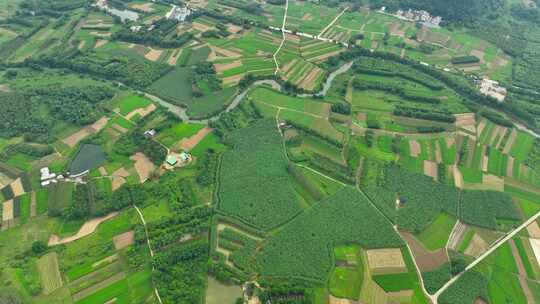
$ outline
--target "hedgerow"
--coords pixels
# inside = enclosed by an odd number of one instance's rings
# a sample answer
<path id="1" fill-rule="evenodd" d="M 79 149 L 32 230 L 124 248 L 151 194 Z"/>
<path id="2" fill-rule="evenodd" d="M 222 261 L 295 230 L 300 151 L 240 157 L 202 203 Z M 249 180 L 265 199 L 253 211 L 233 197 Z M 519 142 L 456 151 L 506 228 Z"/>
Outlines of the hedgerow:
<path id="1" fill-rule="evenodd" d="M 398 247 L 402 246 L 403 242 L 386 219 L 374 208 L 360 192 L 351 187 L 346 187 L 319 202 L 310 209 L 299 215 L 264 242 L 260 250 L 255 255 L 258 270 L 263 276 L 280 277 L 294 277 L 321 282 L 326 280 L 332 268 L 333 260 L 333 248 L 336 244 L 351 243 L 357 244 L 365 248 L 379 248 Z"/>
<path id="2" fill-rule="evenodd" d="M 269 119 L 259 121 L 247 128 L 232 132 L 226 140 L 232 144 L 232 150 L 224 153 L 219 175 L 220 180 L 218 193 L 219 201 L 218 207 L 221 212 L 241 220 L 260 229 L 267 230 L 276 226 L 288 220 L 301 210 L 296 197 L 287 172 L 287 160 L 283 152 L 281 138 L 273 121 Z"/>

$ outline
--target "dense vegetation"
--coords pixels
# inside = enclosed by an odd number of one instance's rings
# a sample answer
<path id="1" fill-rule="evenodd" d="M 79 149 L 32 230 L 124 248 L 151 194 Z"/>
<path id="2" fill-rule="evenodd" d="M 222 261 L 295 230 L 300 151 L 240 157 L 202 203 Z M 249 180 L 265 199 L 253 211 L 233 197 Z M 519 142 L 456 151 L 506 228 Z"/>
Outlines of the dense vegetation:
<path id="1" fill-rule="evenodd" d="M 370 204 L 362 194 L 352 187 L 346 187 L 335 194 L 326 198 L 301 214 L 281 229 L 266 242 L 256 254 L 257 267 L 263 275 L 283 277 L 297 277 L 321 282 L 326 280 L 332 268 L 332 244 L 354 243 L 366 248 L 400 247 L 403 243 L 386 219 L 374 208 Z"/>
<path id="2" fill-rule="evenodd" d="M 225 152 L 221 161 L 219 177 L 219 210 L 224 213 L 240 219 L 251 225 L 264 229 L 269 229 L 286 221 L 300 211 L 300 207 L 297 201 L 287 173 L 287 161 L 284 155 L 280 136 L 273 120 L 262 120 L 255 123 L 248 128 L 234 132 L 226 139 L 232 146 L 232 150 Z"/>

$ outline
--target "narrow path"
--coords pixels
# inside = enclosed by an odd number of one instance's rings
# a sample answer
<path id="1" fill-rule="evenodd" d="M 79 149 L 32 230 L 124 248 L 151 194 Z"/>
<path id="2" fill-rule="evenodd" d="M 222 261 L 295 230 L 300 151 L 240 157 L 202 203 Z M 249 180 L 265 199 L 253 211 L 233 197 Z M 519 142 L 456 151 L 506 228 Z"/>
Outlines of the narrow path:
<path id="1" fill-rule="evenodd" d="M 321 37 L 325 32 L 329 30 L 331 26 L 333 26 L 336 21 L 350 8 L 348 7 L 347 7 L 339 14 L 317 35 L 317 38 L 321 38 Z"/>
<path id="2" fill-rule="evenodd" d="M 34 190 L 31 194 L 31 200 L 30 213 L 30 217 L 35 217 L 37 214 L 37 204 L 36 193 Z"/>
<path id="3" fill-rule="evenodd" d="M 288 0 L 286 0 L 285 6 L 285 10 L 283 20 L 281 29 L 282 35 L 282 40 L 278 48 L 274 54 L 273 53 L 273 57 L 276 67 L 274 74 L 276 76 L 280 69 L 279 67 L 279 64 L 277 60 L 277 55 L 283 46 L 286 39 L 286 31 L 285 33 L 286 22 L 288 10 L 288 4 L 289 4 Z"/>
<path id="4" fill-rule="evenodd" d="M 278 110 L 278 112 L 281 111 L 281 110 L 294 112 L 302 114 L 316 118 L 328 120 L 328 118 L 326 117 L 311 113 L 293 109 L 285 107 L 275 105 L 271 104 L 261 101 L 256 101 L 258 102 L 268 106 L 274 108 Z"/>
<path id="5" fill-rule="evenodd" d="M 533 222 L 537 220 L 540 216 L 540 212 L 538 212 L 518 227 L 509 233 L 504 237 L 500 239 L 493 243 L 487 251 L 481 255 L 475 260 L 465 268 L 465 270 L 454 277 L 439 289 L 434 295 L 434 304 L 437 304 L 438 297 L 456 281 L 467 271 L 473 268 L 481 262 L 492 253 L 501 246 L 507 241 L 509 240 Z"/>
<path id="6" fill-rule="evenodd" d="M 152 258 L 154 257 L 154 253 L 151 246 L 146 222 L 143 216 L 143 214 L 140 210 L 136 205 L 133 205 L 133 206 L 139 215 L 140 218 L 145 230 L 145 233 L 150 254 Z M 156 287 L 154 285 L 154 292 L 160 304 L 162 304 L 163 303 L 160 296 L 158 291 Z M 155 267 L 153 265 L 152 267 L 152 271 L 155 271 Z"/>

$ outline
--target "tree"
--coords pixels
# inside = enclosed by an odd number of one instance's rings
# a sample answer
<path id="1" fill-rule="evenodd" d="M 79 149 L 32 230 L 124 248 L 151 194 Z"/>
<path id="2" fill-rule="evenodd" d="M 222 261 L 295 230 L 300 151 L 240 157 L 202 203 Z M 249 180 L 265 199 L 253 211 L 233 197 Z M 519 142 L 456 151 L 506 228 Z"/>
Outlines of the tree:
<path id="1" fill-rule="evenodd" d="M 32 243 L 32 249 L 31 249 L 34 254 L 40 254 L 46 251 L 47 249 L 47 245 L 42 241 L 36 241 Z"/>

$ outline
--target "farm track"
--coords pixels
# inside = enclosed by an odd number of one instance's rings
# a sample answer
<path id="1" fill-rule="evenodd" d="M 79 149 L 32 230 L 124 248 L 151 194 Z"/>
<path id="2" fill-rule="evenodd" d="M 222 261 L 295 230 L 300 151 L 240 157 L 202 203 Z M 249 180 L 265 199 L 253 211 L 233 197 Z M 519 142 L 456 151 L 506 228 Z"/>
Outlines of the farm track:
<path id="1" fill-rule="evenodd" d="M 324 35 L 324 33 L 330 29 L 337 21 L 349 8 L 350 7 L 347 7 L 331 21 L 318 35 L 317 38 L 319 38 Z"/>
<path id="2" fill-rule="evenodd" d="M 283 46 L 286 40 L 286 36 L 285 29 L 288 10 L 289 1 L 287 0 L 286 0 L 285 5 L 285 10 L 281 29 L 282 35 L 282 39 L 280 44 L 278 48 L 274 54 L 273 53 L 273 57 L 276 67 L 274 74 L 276 76 L 280 69 L 279 64 L 277 60 L 277 56 L 279 52 Z"/>
<path id="3" fill-rule="evenodd" d="M 145 230 L 146 240 L 147 238 L 147 244 L 152 258 L 154 257 L 154 253 L 151 246 L 146 222 L 144 218 L 143 214 L 140 210 L 136 205 L 133 205 L 133 206 L 139 215 L 140 218 Z M 154 292 L 160 304 L 163 304 L 162 300 L 157 289 L 158 288 L 154 286 Z M 152 267 L 152 271 L 155 271 L 155 267 L 153 265 Z"/>

